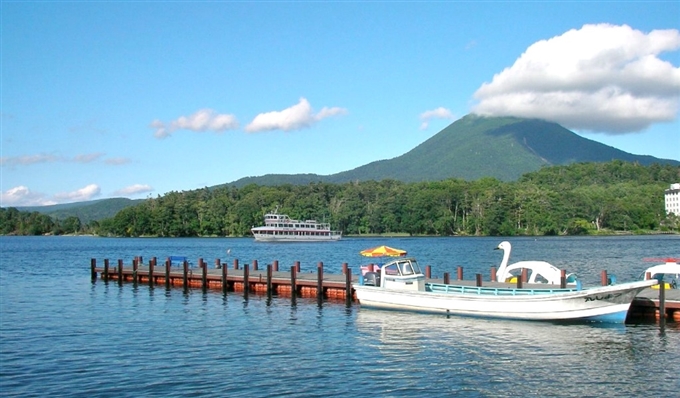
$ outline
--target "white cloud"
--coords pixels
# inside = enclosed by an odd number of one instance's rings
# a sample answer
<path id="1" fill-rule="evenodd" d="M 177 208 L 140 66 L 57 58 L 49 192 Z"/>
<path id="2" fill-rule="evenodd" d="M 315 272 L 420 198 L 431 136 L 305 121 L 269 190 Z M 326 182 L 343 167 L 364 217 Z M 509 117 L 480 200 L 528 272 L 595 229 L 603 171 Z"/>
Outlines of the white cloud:
<path id="1" fill-rule="evenodd" d="M 106 154 L 97 151 L 96 153 L 82 154 L 69 158 L 59 155 L 40 153 L 42 154 L 27 155 L 8 157 L 0 157 L 0 166 L 16 167 L 17 166 L 25 166 L 43 163 L 66 163 L 70 162 L 77 163 L 92 163 L 101 160 Z M 130 162 L 130 160 L 126 158 L 110 158 L 103 161 L 107 164 L 116 165 L 124 164 Z"/>
<path id="2" fill-rule="evenodd" d="M 453 120 L 454 116 L 451 111 L 447 109 L 442 107 L 438 107 L 438 108 L 431 110 L 426 111 L 420 114 L 420 118 L 422 123 L 420 129 L 423 130 L 427 129 L 429 125 L 429 121 L 433 119 L 444 119 Z"/>
<path id="3" fill-rule="evenodd" d="M 32 192 L 27 186 L 17 186 L 0 193 L 0 206 L 5 207 L 32 206 L 42 206 L 56 204 L 57 202 L 47 199 L 44 194 Z"/>
<path id="4" fill-rule="evenodd" d="M 472 111 L 484 115 L 505 115 L 546 119 L 557 122 L 568 128 L 618 134 L 640 131 L 655 123 L 675 120 L 680 109 L 680 68 L 660 58 L 660 53 L 680 50 L 680 33 L 677 29 L 657 30 L 645 33 L 625 25 L 584 25 L 581 29 L 569 31 L 559 36 L 532 44 L 510 67 L 495 75 L 490 83 L 484 83 L 473 95 L 479 102 Z"/>
<path id="5" fill-rule="evenodd" d="M 118 196 L 123 195 L 123 196 L 140 194 L 141 193 L 146 193 L 151 192 L 155 189 L 149 185 L 143 184 L 133 184 L 135 185 L 128 186 L 114 192 L 113 195 Z"/>
<path id="6" fill-rule="evenodd" d="M 60 203 L 74 202 L 87 201 L 99 196 L 101 191 L 99 186 L 95 184 L 90 184 L 83 188 L 70 192 L 58 193 L 54 195 L 54 198 Z"/>
<path id="7" fill-rule="evenodd" d="M 44 154 L 27 155 L 11 157 L 0 157 L 0 165 L 13 167 L 19 165 L 29 165 L 41 163 L 51 163 L 63 160 L 63 158 L 55 155 L 42 153 Z"/>
<path id="8" fill-rule="evenodd" d="M 105 155 L 102 153 L 90 153 L 92 154 L 88 154 L 76 155 L 73 159 L 73 161 L 79 163 L 90 163 L 99 159 Z"/>
<path id="9" fill-rule="evenodd" d="M 117 157 L 115 158 L 110 158 L 105 160 L 105 163 L 111 165 L 121 165 L 131 163 L 131 159 L 124 157 Z"/>
<path id="10" fill-rule="evenodd" d="M 213 109 L 202 109 L 189 116 L 182 116 L 168 123 L 156 119 L 149 125 L 156 130 L 154 134 L 155 138 L 165 138 L 169 136 L 177 130 L 189 130 L 197 132 L 209 131 L 218 132 L 238 128 L 238 121 L 234 115 L 226 114 L 217 114 Z"/>
<path id="11" fill-rule="evenodd" d="M 335 107 L 324 107 L 318 113 L 314 114 L 310 104 L 305 98 L 300 98 L 299 103 L 281 111 L 275 111 L 259 114 L 244 128 L 248 132 L 255 132 L 275 130 L 291 131 L 310 127 L 317 122 L 325 118 L 337 115 L 346 114 L 347 110 L 343 108 Z"/>

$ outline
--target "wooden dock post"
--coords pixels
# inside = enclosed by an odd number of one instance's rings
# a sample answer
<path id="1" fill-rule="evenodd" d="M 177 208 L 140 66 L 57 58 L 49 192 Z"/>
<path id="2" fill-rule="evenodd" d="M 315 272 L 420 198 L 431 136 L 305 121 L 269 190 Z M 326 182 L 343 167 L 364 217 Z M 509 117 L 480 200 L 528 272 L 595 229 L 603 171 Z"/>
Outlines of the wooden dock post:
<path id="1" fill-rule="evenodd" d="M 266 284 L 267 296 L 270 300 L 272 296 L 272 281 L 273 273 L 272 268 L 273 268 L 271 264 L 267 264 L 267 279 Z"/>
<path id="2" fill-rule="evenodd" d="M 167 258 L 165 262 L 165 288 L 168 289 L 170 288 L 170 277 L 171 259 L 169 258 Z"/>
<path id="3" fill-rule="evenodd" d="M 118 258 L 117 263 L 118 280 L 118 284 L 121 285 L 122 285 L 123 281 L 123 260 Z"/>
<path id="4" fill-rule="evenodd" d="M 606 270 L 602 270 L 601 275 L 601 284 L 602 286 L 606 286 L 609 284 L 608 281 L 608 277 L 607 272 Z"/>
<path id="5" fill-rule="evenodd" d="M 298 273 L 302 271 L 301 270 L 300 261 L 295 261 L 294 264 L 296 268 L 296 272 Z"/>
<path id="6" fill-rule="evenodd" d="M 203 258 L 199 258 L 199 267 L 201 267 L 202 271 L 202 273 L 201 286 L 204 291 L 206 291 L 208 286 L 207 279 L 207 263 L 204 262 Z"/>
<path id="7" fill-rule="evenodd" d="M 259 269 L 258 260 L 254 259 L 256 260 L 253 260 L 253 271 L 258 271 Z"/>
<path id="8" fill-rule="evenodd" d="M 345 275 L 346 275 L 348 269 L 348 265 L 345 261 L 345 263 L 342 263 L 342 274 Z"/>
<path id="9" fill-rule="evenodd" d="M 518 289 L 522 289 L 523 285 L 523 279 L 521 276 L 516 278 L 516 288 Z"/>
<path id="10" fill-rule="evenodd" d="M 239 261 L 238 259 L 234 259 L 233 264 L 233 269 L 238 270 L 239 268 Z"/>
<path id="11" fill-rule="evenodd" d="M 659 320 L 661 327 L 665 326 L 666 315 L 665 300 L 665 283 L 662 278 L 659 285 Z"/>
<path id="12" fill-rule="evenodd" d="M 294 266 L 292 266 L 290 271 L 291 273 L 291 294 L 293 302 L 295 302 L 296 297 L 297 293 L 296 280 L 297 268 L 294 264 Z"/>
<path id="13" fill-rule="evenodd" d="M 148 276 L 149 280 L 148 281 L 149 287 L 153 287 L 154 285 L 154 275 L 155 261 L 155 257 L 153 257 L 149 262 L 149 272 Z"/>
<path id="14" fill-rule="evenodd" d="M 482 274 L 478 273 L 476 275 L 476 285 L 477 287 L 481 287 L 482 285 Z"/>
<path id="15" fill-rule="evenodd" d="M 109 261 L 110 260 L 106 259 L 104 261 L 104 268 L 103 277 L 104 281 L 108 281 L 109 277 Z"/>
<path id="16" fill-rule="evenodd" d="M 244 291 L 244 295 L 247 295 L 249 292 L 249 264 L 244 264 L 243 271 L 243 277 Z"/>
<path id="17" fill-rule="evenodd" d="M 189 261 L 185 260 L 183 262 L 183 288 L 185 292 L 188 290 L 188 262 Z"/>
<path id="18" fill-rule="evenodd" d="M 431 266 L 429 265 L 428 264 L 425 268 L 425 277 L 428 279 L 432 278 L 431 277 Z"/>
<path id="19" fill-rule="evenodd" d="M 443 274 L 443 283 L 445 284 L 449 284 L 450 282 L 450 280 L 449 273 L 447 272 Z"/>
<path id="20" fill-rule="evenodd" d="M 490 280 L 493 282 L 498 282 L 497 279 L 497 272 L 496 267 L 491 267 L 490 274 Z"/>
<path id="21" fill-rule="evenodd" d="M 561 289 L 565 289 L 566 287 L 566 271 L 567 270 L 563 269 L 559 272 L 561 273 L 560 278 L 560 287 Z"/>
<path id="22" fill-rule="evenodd" d="M 92 281 L 96 281 L 97 277 L 96 266 L 96 260 L 95 258 L 91 258 L 91 279 Z"/>
<path id="23" fill-rule="evenodd" d="M 521 278 L 523 283 L 526 283 L 528 280 L 528 269 L 526 268 L 522 268 L 521 271 Z"/>
<path id="24" fill-rule="evenodd" d="M 136 257 L 133 261 L 133 282 L 135 286 L 137 285 L 138 281 L 138 267 L 139 257 Z"/>
<path id="25" fill-rule="evenodd" d="M 352 301 L 352 272 L 350 268 L 348 268 L 346 273 L 345 276 L 345 282 L 346 306 L 350 308 Z"/>
<path id="26" fill-rule="evenodd" d="M 319 262 L 317 266 L 317 300 L 319 304 L 321 304 L 323 300 L 324 293 L 323 292 L 323 262 Z"/>
<path id="27" fill-rule="evenodd" d="M 462 281 L 463 279 L 463 268 L 462 266 L 458 266 L 457 269 L 457 279 L 458 281 Z"/>
<path id="28" fill-rule="evenodd" d="M 278 260 L 274 260 L 273 263 L 273 272 L 278 272 L 279 270 L 279 264 Z"/>
<path id="29" fill-rule="evenodd" d="M 228 280 L 227 278 L 228 274 L 227 267 L 228 269 L 226 262 L 222 267 L 222 273 L 221 277 L 222 287 L 222 292 L 225 296 L 226 295 L 228 291 Z"/>

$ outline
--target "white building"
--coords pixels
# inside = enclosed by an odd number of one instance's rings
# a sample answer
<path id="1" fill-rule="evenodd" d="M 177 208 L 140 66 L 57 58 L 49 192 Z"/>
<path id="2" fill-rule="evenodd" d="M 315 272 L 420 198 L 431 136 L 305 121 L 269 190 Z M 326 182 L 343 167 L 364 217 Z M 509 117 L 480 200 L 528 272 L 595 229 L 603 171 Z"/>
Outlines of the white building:
<path id="1" fill-rule="evenodd" d="M 667 214 L 673 213 L 678 216 L 680 216 L 680 183 L 670 184 L 670 189 L 665 189 L 665 209 Z"/>

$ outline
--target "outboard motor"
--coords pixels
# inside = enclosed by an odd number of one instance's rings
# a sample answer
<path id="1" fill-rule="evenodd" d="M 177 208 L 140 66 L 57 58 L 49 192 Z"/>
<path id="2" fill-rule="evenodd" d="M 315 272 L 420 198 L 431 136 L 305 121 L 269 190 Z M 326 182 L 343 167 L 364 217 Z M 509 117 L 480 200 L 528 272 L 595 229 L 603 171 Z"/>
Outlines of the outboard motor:
<path id="1" fill-rule="evenodd" d="M 363 276 L 364 278 L 364 285 L 369 286 L 374 286 L 379 287 L 380 285 L 380 274 L 376 272 L 368 272 Z"/>

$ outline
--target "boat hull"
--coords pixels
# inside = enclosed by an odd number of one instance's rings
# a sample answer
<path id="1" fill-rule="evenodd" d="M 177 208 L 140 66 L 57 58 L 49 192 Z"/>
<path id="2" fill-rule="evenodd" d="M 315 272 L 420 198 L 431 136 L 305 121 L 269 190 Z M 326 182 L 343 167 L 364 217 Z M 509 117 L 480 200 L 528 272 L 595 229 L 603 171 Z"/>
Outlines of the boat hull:
<path id="1" fill-rule="evenodd" d="M 494 289 L 478 290 L 485 293 L 476 293 L 474 288 L 468 288 L 468 293 L 452 292 L 408 291 L 394 290 L 371 286 L 355 286 L 356 295 L 362 307 L 367 307 L 493 318 L 544 321 L 596 321 L 620 323 L 624 322 L 632 300 L 641 290 L 650 286 L 653 282 L 643 281 L 618 285 L 579 290 L 558 290 L 552 293 L 542 293 L 532 294 L 530 289 L 497 289 L 494 295 Z"/>
<path id="2" fill-rule="evenodd" d="M 341 239 L 341 235 L 317 236 L 295 235 L 262 235 L 254 234 L 255 240 L 259 242 L 320 242 L 337 241 Z"/>

